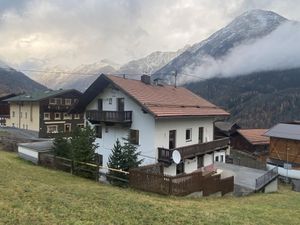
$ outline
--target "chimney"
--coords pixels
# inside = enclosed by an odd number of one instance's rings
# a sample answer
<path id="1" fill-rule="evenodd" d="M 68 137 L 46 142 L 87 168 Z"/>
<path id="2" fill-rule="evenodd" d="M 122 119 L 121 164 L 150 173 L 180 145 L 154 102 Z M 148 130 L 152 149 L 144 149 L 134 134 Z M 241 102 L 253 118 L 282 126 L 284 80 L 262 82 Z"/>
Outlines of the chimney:
<path id="1" fill-rule="evenodd" d="M 149 75 L 145 75 L 145 74 L 141 76 L 141 82 L 145 83 L 143 84 L 149 84 L 147 85 L 151 84 L 151 77 Z"/>

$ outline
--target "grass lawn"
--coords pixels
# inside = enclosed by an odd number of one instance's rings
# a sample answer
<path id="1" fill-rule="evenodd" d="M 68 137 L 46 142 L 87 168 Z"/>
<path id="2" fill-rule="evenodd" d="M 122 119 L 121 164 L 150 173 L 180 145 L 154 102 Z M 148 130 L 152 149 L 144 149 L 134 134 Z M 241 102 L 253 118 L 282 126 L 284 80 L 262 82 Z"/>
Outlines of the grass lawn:
<path id="1" fill-rule="evenodd" d="M 16 154 L 0 151 L 0 224 L 24 224 L 28 225 L 41 224 L 145 224 L 153 225 L 158 224 L 284 224 L 300 224 L 300 193 L 292 192 L 289 186 L 281 186 L 279 193 L 267 194 L 258 194 L 247 197 L 238 198 L 234 197 L 190 199 L 186 198 L 167 197 L 139 192 L 129 189 L 123 189 L 98 183 L 57 171 L 50 170 L 32 165 L 18 158 Z"/>

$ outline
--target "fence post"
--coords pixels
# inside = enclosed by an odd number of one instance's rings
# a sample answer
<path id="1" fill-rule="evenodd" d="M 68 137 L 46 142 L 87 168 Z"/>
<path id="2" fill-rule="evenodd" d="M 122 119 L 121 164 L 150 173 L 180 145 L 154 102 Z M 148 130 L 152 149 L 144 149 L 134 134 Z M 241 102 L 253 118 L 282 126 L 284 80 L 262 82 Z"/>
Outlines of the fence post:
<path id="1" fill-rule="evenodd" d="M 173 178 L 169 177 L 169 195 L 172 195 L 172 179 Z"/>
<path id="2" fill-rule="evenodd" d="M 72 158 L 71 163 L 71 171 L 70 171 L 73 176 L 74 173 L 74 162 Z"/>

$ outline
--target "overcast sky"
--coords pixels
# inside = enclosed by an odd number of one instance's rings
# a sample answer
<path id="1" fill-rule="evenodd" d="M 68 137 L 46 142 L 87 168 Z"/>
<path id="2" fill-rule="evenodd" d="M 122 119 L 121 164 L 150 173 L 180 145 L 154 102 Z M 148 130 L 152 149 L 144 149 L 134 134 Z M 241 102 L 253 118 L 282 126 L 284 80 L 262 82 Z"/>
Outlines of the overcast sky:
<path id="1" fill-rule="evenodd" d="M 73 67 L 78 65 L 96 62 L 102 59 L 108 59 L 121 64 L 133 59 L 140 58 L 154 51 L 174 51 L 188 44 L 193 44 L 206 38 L 211 34 L 224 26 L 237 16 L 250 9 L 264 9 L 274 11 L 289 19 L 300 20 L 300 5 L 298 0 L 126 0 L 51 0 L 46 1 L 40 0 L 0 0 L 0 59 L 1 59 L 18 68 L 30 68 L 45 65 L 49 66 L 62 65 Z"/>

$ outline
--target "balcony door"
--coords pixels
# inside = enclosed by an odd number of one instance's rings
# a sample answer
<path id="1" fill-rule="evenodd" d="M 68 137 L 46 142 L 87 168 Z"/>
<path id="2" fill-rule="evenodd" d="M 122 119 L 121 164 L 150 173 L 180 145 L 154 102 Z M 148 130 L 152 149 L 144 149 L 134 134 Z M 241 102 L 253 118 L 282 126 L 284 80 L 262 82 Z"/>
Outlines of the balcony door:
<path id="1" fill-rule="evenodd" d="M 123 112 L 124 110 L 124 98 L 118 98 L 117 101 L 117 111 L 119 111 Z"/>
<path id="2" fill-rule="evenodd" d="M 103 100 L 102 99 L 98 99 L 98 111 L 103 111 Z"/>
<path id="3" fill-rule="evenodd" d="M 174 149 L 176 146 L 176 130 L 170 130 L 169 133 L 169 149 Z"/>
<path id="4" fill-rule="evenodd" d="M 203 136 L 204 132 L 203 131 L 203 127 L 199 127 L 198 138 L 198 143 L 203 143 Z"/>

